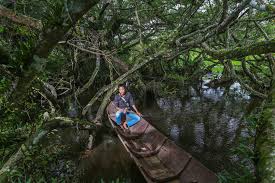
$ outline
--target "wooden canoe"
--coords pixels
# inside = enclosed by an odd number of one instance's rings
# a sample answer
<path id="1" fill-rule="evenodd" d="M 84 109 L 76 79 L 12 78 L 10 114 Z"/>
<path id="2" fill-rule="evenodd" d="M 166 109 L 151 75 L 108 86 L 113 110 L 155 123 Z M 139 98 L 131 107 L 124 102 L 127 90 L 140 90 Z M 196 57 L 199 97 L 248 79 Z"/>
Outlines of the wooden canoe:
<path id="1" fill-rule="evenodd" d="M 160 182 L 165 182 L 196 183 L 214 183 L 218 182 L 217 176 L 212 171 L 207 168 L 197 160 L 184 150 L 178 146 L 155 128 L 148 122 L 142 118 L 138 123 L 131 127 L 126 132 L 117 126 L 115 122 L 115 117 L 116 109 L 112 101 L 106 109 L 110 123 L 117 133 L 119 138 L 123 144 L 126 149 L 137 165 L 147 182 L 151 183 Z"/>

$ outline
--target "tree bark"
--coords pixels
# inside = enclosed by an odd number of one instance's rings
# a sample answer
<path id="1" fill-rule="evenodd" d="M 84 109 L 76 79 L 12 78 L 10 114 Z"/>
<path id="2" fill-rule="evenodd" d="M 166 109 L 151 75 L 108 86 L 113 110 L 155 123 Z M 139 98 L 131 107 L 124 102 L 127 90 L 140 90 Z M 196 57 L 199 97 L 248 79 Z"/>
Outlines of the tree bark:
<path id="1" fill-rule="evenodd" d="M 34 18 L 19 14 L 18 14 L 12 10 L 0 5 L 0 17 L 3 17 L 8 19 L 12 21 L 13 22 L 29 27 L 40 30 L 41 28 L 42 30 L 42 25 L 41 21 Z"/>
<path id="2" fill-rule="evenodd" d="M 45 66 L 47 61 L 46 59 L 52 50 L 58 42 L 68 31 L 88 10 L 99 2 L 99 0 L 93 0 L 89 1 L 85 0 L 68 0 L 68 7 L 69 7 L 67 11 L 62 11 L 61 16 L 56 18 L 55 22 L 50 22 L 47 26 L 43 28 L 42 32 L 40 35 L 35 48 L 30 50 L 30 53 L 26 53 L 26 56 L 24 60 L 23 71 L 19 80 L 18 86 L 12 96 L 12 100 L 16 102 L 16 99 L 21 98 L 26 92 L 29 89 L 32 82 L 40 72 L 42 72 Z M 60 6 L 63 6 L 62 2 Z M 58 8 L 62 10 L 62 7 Z"/>
<path id="3" fill-rule="evenodd" d="M 107 91 L 104 97 L 98 110 L 97 111 L 96 117 L 94 121 L 96 122 L 94 123 L 101 123 L 102 117 L 104 113 L 104 111 L 110 100 L 111 95 L 117 90 L 117 89 L 116 85 L 113 89 L 112 87 L 109 91 Z"/>
<path id="4" fill-rule="evenodd" d="M 81 88 L 76 91 L 76 96 L 78 96 L 88 89 L 94 82 L 95 78 L 97 75 L 100 68 L 100 64 L 101 60 L 100 61 L 100 56 L 98 53 L 96 56 L 96 66 L 92 74 L 92 75 L 87 83 L 85 83 L 85 85 Z"/>
<path id="5" fill-rule="evenodd" d="M 100 89 L 89 102 L 83 109 L 82 111 L 82 115 L 85 115 L 90 107 L 91 107 L 98 98 L 107 91 L 113 88 L 120 83 L 126 80 L 129 75 L 130 75 L 145 65 L 154 60 L 162 54 L 162 52 L 159 52 L 159 53 L 151 57 L 150 57 L 144 61 L 138 64 L 137 64 L 131 69 L 130 70 L 119 77 L 113 82 L 106 86 Z"/>
<path id="6" fill-rule="evenodd" d="M 246 46 L 241 47 L 237 47 L 233 49 L 228 49 L 216 50 L 210 49 L 206 43 L 202 43 L 203 48 L 205 52 L 214 58 L 221 59 L 226 59 L 241 58 L 246 56 L 253 55 L 265 54 L 275 52 L 275 39 L 271 39 L 273 40 L 266 41 L 262 41 Z"/>

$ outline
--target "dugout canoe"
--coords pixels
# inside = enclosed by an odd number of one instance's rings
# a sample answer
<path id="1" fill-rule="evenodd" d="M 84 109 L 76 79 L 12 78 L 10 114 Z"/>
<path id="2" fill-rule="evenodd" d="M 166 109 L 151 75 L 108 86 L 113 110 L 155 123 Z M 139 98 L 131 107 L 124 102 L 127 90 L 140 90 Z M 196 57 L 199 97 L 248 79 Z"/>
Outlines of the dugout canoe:
<path id="1" fill-rule="evenodd" d="M 120 140 L 129 154 L 133 159 L 143 175 L 147 182 L 152 183 L 162 182 L 181 183 L 214 183 L 218 182 L 217 176 L 210 170 L 184 150 L 178 146 L 171 140 L 164 135 L 142 117 L 138 123 L 131 127 L 126 131 L 117 126 L 115 122 L 115 117 L 116 109 L 114 104 L 111 101 L 106 110 L 109 120 L 112 126 L 115 130 Z"/>

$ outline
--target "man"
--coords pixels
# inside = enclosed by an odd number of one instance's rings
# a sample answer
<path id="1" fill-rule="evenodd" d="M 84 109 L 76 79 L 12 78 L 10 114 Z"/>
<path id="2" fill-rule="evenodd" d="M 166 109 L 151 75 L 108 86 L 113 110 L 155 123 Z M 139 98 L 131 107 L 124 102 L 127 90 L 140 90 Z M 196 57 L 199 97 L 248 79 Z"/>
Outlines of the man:
<path id="1" fill-rule="evenodd" d="M 116 113 L 116 123 L 119 125 L 121 125 L 121 120 L 123 114 L 124 114 L 130 119 L 122 125 L 125 129 L 132 126 L 137 123 L 140 119 L 141 113 L 139 112 L 134 104 L 134 101 L 132 96 L 130 92 L 126 92 L 126 87 L 122 84 L 121 84 L 118 86 L 119 94 L 116 95 L 114 99 L 114 103 L 117 108 L 118 111 Z M 136 113 L 136 114 L 130 110 L 133 108 Z"/>

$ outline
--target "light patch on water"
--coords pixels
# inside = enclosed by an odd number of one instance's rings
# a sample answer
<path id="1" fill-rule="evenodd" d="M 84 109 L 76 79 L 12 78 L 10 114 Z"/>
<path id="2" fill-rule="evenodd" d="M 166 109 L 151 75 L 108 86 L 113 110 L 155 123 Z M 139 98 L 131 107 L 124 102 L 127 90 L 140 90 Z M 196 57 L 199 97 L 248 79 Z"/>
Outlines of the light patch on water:
<path id="1" fill-rule="evenodd" d="M 205 128 L 204 130 L 204 125 L 201 121 L 200 123 L 196 123 L 195 126 L 194 131 L 195 137 L 195 141 L 198 147 L 200 147 L 201 152 L 204 145 L 204 138 L 205 132 L 204 134 Z"/>
<path id="2" fill-rule="evenodd" d="M 171 111 L 174 113 L 172 114 L 177 114 L 181 113 L 182 105 L 181 101 L 179 99 L 163 98 L 159 98 L 157 101 L 158 106 L 164 111 Z"/>
<path id="3" fill-rule="evenodd" d="M 244 127 L 241 131 L 241 136 L 244 137 L 250 137 L 249 130 L 245 128 Z"/>
<path id="4" fill-rule="evenodd" d="M 236 135 L 236 131 L 240 124 L 240 120 L 238 119 L 233 118 L 229 119 L 228 123 L 228 127 L 227 131 L 229 140 L 227 141 L 231 142 L 233 141 Z"/>
<path id="5" fill-rule="evenodd" d="M 219 148 L 220 147 L 223 145 L 223 140 L 222 136 L 218 136 L 216 140 L 216 144 Z"/>
<path id="6" fill-rule="evenodd" d="M 212 80 L 208 79 L 204 79 L 206 80 L 203 80 L 202 89 L 207 89 L 210 88 L 206 85 Z"/>
<path id="7" fill-rule="evenodd" d="M 195 89 L 191 86 L 190 87 L 190 95 L 193 96 L 197 96 L 197 93 Z"/>
<path id="8" fill-rule="evenodd" d="M 191 100 L 195 101 L 199 101 L 200 99 L 200 97 L 198 96 L 193 96 L 192 95 Z"/>
<path id="9" fill-rule="evenodd" d="M 205 90 L 203 90 L 203 96 L 205 97 L 213 100 L 216 101 L 220 100 L 224 93 L 224 89 L 219 87 L 220 88 L 215 89 L 211 88 L 209 88 Z"/>
<path id="10" fill-rule="evenodd" d="M 179 135 L 181 130 L 179 128 L 177 124 L 173 124 L 170 130 L 170 136 L 174 141 L 178 141 L 179 139 Z"/>
<path id="11" fill-rule="evenodd" d="M 241 88 L 240 90 L 241 85 L 238 83 L 237 82 L 233 83 L 230 87 L 230 89 L 236 91 L 240 92 Z"/>
<path id="12" fill-rule="evenodd" d="M 246 99 L 248 100 L 252 98 L 247 94 L 247 92 L 242 89 L 240 83 L 236 82 L 234 83 L 230 86 L 230 90 L 234 92 L 236 94 L 238 94 L 242 96 L 242 98 Z"/>
<path id="13" fill-rule="evenodd" d="M 241 159 L 236 155 L 231 155 L 230 158 L 231 161 L 233 162 L 237 162 Z"/>

